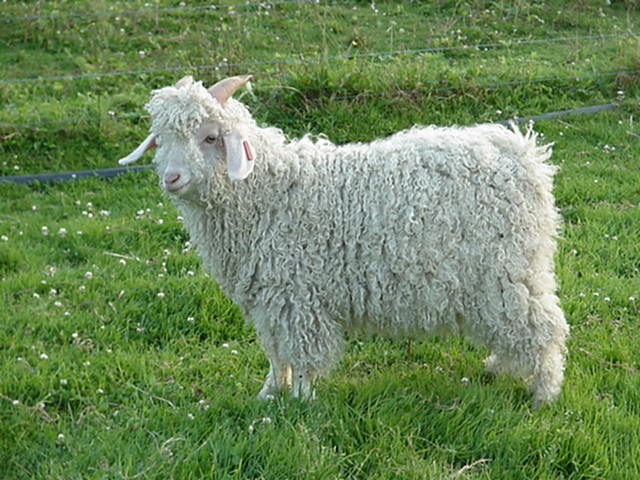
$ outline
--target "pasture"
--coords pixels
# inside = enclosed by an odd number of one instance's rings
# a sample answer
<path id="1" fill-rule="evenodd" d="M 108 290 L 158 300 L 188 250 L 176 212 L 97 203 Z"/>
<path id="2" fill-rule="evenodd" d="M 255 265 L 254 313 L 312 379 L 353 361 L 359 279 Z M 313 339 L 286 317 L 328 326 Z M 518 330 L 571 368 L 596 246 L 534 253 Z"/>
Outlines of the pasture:
<path id="1" fill-rule="evenodd" d="M 143 108 L 151 91 L 189 74 L 209 85 L 228 75 L 253 73 L 252 89 L 239 95 L 260 122 L 281 127 L 288 135 L 325 134 L 337 143 L 370 140 L 416 124 L 462 125 L 606 104 L 604 111 L 538 120 L 535 127 L 554 148 L 556 200 L 564 221 L 556 262 L 560 298 L 571 327 L 565 387 L 559 401 L 534 412 L 524 383 L 508 377 L 492 378 L 483 372 L 486 349 L 457 337 L 406 342 L 354 336 L 337 371 L 317 385 L 317 399 L 309 404 L 284 396 L 266 404 L 255 399 L 269 365 L 251 328 L 202 268 L 176 213 L 151 169 L 107 179 L 93 178 L 58 183 L 0 184 L 0 479 L 640 479 L 640 127 L 640 4 L 634 0 L 469 1 L 343 1 L 206 2 L 34 0 L 2 3 L 0 19 L 0 176 L 111 168 L 147 135 L 148 117 Z"/>

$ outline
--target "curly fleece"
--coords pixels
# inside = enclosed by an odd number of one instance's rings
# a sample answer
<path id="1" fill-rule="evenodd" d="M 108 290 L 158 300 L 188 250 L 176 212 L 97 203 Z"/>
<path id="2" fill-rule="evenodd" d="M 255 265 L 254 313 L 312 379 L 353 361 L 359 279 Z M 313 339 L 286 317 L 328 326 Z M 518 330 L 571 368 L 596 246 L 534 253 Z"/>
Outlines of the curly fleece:
<path id="1" fill-rule="evenodd" d="M 551 147 L 536 145 L 536 134 L 491 124 L 459 128 L 415 127 L 372 142 L 336 146 L 325 138 L 288 140 L 279 129 L 259 127 L 242 104 L 232 99 L 222 108 L 199 83 L 190 81 L 156 91 L 149 105 L 153 132 L 161 136 L 169 130 L 190 137 L 203 121 L 217 121 L 223 130 L 243 121 L 256 154 L 254 174 L 242 182 L 233 182 L 226 176 L 222 144 L 211 158 L 195 159 L 188 149 L 183 152 L 185 168 L 200 170 L 199 200 L 173 197 L 206 268 L 253 324 L 271 362 L 271 370 L 261 394 L 268 395 L 283 387 L 292 371 L 294 389 L 309 395 L 311 381 L 327 372 L 342 354 L 345 332 L 361 330 L 392 336 L 416 337 L 439 331 L 462 332 L 488 346 L 493 353 L 486 361 L 488 369 L 498 373 L 506 371 L 529 379 L 536 404 L 554 399 L 561 390 L 568 327 L 555 292 L 553 261 L 559 218 L 552 194 L 554 167 L 547 163 Z M 161 148 L 157 155 L 160 171 L 165 160 Z"/>

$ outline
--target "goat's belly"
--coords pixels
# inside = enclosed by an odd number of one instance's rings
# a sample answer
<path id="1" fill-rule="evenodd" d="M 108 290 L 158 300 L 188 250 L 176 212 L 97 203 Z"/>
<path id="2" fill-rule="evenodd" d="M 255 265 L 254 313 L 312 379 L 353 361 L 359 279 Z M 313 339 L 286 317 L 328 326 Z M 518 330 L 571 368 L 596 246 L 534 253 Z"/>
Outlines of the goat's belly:
<path id="1" fill-rule="evenodd" d="M 340 286 L 336 285 L 338 294 L 334 305 L 329 301 L 328 308 L 332 315 L 349 331 L 365 331 L 393 337 L 421 335 L 437 331 L 457 328 L 456 318 L 463 310 L 463 292 L 457 281 L 446 282 L 432 274 L 421 269 L 418 264 L 396 272 L 387 266 L 380 265 L 357 276 L 346 276 L 341 279 Z"/>

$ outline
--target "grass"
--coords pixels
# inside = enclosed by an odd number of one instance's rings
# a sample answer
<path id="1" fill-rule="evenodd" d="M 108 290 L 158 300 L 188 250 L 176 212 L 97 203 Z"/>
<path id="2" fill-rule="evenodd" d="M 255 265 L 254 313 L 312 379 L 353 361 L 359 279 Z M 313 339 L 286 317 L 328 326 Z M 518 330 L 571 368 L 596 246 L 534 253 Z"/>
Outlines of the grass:
<path id="1" fill-rule="evenodd" d="M 1 19 L 0 76 L 0 175 L 110 167 L 145 135 L 148 123 L 142 108 L 151 90 L 190 72 L 209 83 L 227 74 L 254 72 L 254 94 L 243 97 L 261 121 L 281 126 L 288 134 L 325 133 L 338 142 L 367 140 L 416 123 L 463 124 L 616 101 L 622 105 L 614 111 L 537 122 L 544 141 L 555 142 L 553 161 L 561 167 L 556 179 L 556 198 L 565 222 L 556 262 L 562 305 L 572 326 L 566 384 L 561 400 L 534 413 L 524 385 L 510 378 L 491 378 L 483 374 L 484 349 L 457 337 L 416 342 L 410 356 L 403 342 L 355 337 L 334 374 L 318 384 L 318 400 L 303 404 L 285 396 L 269 404 L 254 400 L 268 365 L 253 332 L 240 313 L 204 272 L 168 199 L 161 194 L 153 172 L 46 185 L 0 184 L 0 479 L 113 478 L 417 479 L 572 478 L 632 479 L 640 477 L 640 367 L 638 323 L 640 304 L 640 218 L 638 47 L 639 12 L 634 1 L 508 2 L 333 2 L 285 4 L 276 6 L 104 14 L 111 11 L 173 7 L 172 3 L 71 1 L 3 3 L 3 16 L 50 15 L 33 19 Z M 616 33 L 615 37 L 515 45 L 512 40 L 575 38 Z M 134 70 L 145 73 L 63 79 L 54 77 Z M 466 45 L 497 44 L 490 47 L 413 52 L 422 48 Z M 70 12 L 98 12 L 90 16 L 63 16 Z M 176 71 L 154 71 L 173 66 L 187 66 Z M 220 63 L 219 70 L 195 67 Z M 13 81 L 35 76 L 49 80 Z"/>

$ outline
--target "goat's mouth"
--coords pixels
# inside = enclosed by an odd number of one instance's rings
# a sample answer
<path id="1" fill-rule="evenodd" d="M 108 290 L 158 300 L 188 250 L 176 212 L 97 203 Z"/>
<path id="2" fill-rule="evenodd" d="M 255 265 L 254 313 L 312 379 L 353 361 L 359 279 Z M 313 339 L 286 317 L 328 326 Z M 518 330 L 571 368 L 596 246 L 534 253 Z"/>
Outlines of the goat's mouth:
<path id="1" fill-rule="evenodd" d="M 191 180 L 186 181 L 186 182 L 178 184 L 173 183 L 171 184 L 167 184 L 165 183 L 164 187 L 167 192 L 174 194 L 184 193 L 189 185 L 191 185 Z"/>

